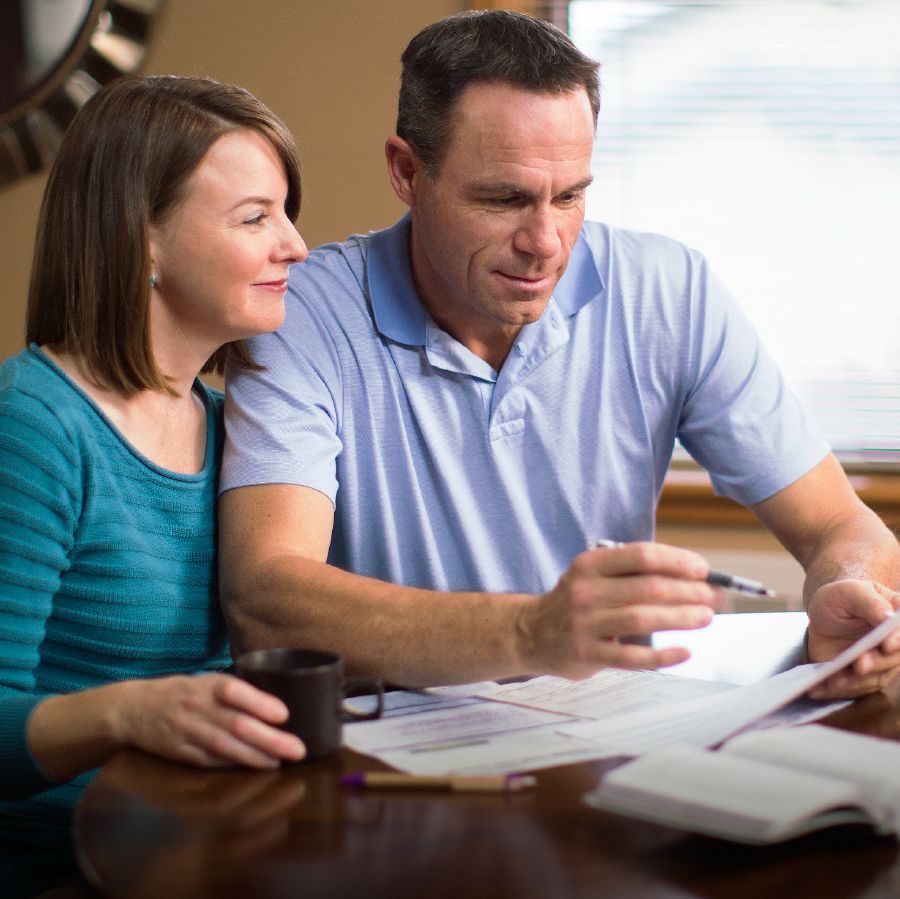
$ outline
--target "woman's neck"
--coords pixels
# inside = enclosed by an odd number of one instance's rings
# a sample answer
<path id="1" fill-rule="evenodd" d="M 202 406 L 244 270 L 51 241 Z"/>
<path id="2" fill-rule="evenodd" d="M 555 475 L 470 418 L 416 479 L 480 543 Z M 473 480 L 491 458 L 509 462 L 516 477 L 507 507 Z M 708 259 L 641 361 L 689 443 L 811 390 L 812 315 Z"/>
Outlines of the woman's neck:
<path id="1" fill-rule="evenodd" d="M 159 466 L 179 473 L 193 474 L 202 470 L 205 463 L 207 435 L 206 409 L 202 400 L 193 389 L 195 377 L 182 373 L 171 381 L 173 393 L 163 390 L 145 390 L 129 393 L 98 383 L 87 370 L 82 357 L 43 345 L 41 350 L 52 360 L 92 399 L 121 434 L 137 451 Z"/>

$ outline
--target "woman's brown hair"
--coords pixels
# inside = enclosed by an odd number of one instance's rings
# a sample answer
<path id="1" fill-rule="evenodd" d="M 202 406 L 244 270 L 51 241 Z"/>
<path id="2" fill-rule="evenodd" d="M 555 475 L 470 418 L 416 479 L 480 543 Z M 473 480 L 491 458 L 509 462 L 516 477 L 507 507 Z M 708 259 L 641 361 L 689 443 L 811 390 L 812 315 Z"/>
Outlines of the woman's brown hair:
<path id="1" fill-rule="evenodd" d="M 184 197 L 188 180 L 218 137 L 249 128 L 266 138 L 282 160 L 288 184 L 285 212 L 296 222 L 301 200 L 300 167 L 295 143 L 284 123 L 247 90 L 203 78 L 171 76 L 122 77 L 98 91 L 77 114 L 65 134 L 47 182 L 40 212 L 27 308 L 26 342 L 51 345 L 81 356 L 92 379 L 129 394 L 144 389 L 171 389 L 164 373 L 158 370 L 150 343 L 149 314 L 151 287 L 149 226 L 163 223 Z M 236 341 L 217 350 L 202 369 L 223 374 L 226 358 L 240 365 L 254 365 L 244 342 Z"/>

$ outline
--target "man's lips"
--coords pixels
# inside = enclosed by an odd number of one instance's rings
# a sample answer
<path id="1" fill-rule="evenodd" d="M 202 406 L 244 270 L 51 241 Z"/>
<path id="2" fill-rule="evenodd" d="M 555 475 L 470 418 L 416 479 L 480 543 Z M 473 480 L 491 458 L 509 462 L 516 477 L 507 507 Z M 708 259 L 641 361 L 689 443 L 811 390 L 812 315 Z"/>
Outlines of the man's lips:
<path id="1" fill-rule="evenodd" d="M 495 269 L 495 273 L 504 280 L 521 288 L 528 290 L 539 290 L 553 284 L 553 277 L 549 274 L 534 276 L 536 275 L 526 275 L 524 276 L 512 274 Z"/>

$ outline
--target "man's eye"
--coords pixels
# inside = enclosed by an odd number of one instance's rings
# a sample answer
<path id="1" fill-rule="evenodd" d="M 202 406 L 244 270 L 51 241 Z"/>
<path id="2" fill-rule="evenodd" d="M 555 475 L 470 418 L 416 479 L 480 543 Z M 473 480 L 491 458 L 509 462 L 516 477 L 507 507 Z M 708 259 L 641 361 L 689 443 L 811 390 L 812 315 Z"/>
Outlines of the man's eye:
<path id="1" fill-rule="evenodd" d="M 576 204 L 582 198 L 582 192 L 567 193 L 559 196 L 557 201 L 559 204 L 564 206 Z"/>

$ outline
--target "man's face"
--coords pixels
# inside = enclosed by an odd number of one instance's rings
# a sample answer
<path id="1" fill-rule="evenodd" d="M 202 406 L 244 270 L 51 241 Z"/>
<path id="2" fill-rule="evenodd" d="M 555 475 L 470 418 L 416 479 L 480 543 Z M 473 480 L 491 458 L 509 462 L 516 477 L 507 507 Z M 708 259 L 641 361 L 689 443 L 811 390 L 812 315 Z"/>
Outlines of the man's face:
<path id="1" fill-rule="evenodd" d="M 504 83 L 473 84 L 464 91 L 454 116 L 450 137 L 434 178 L 429 182 L 420 166 L 413 177 L 411 256 L 415 283 L 424 304 L 437 323 L 477 354 L 499 368 L 521 327 L 540 318 L 565 268 L 583 222 L 585 191 L 591 180 L 590 168 L 594 126 L 588 95 L 582 90 L 559 94 L 530 92 Z"/>

